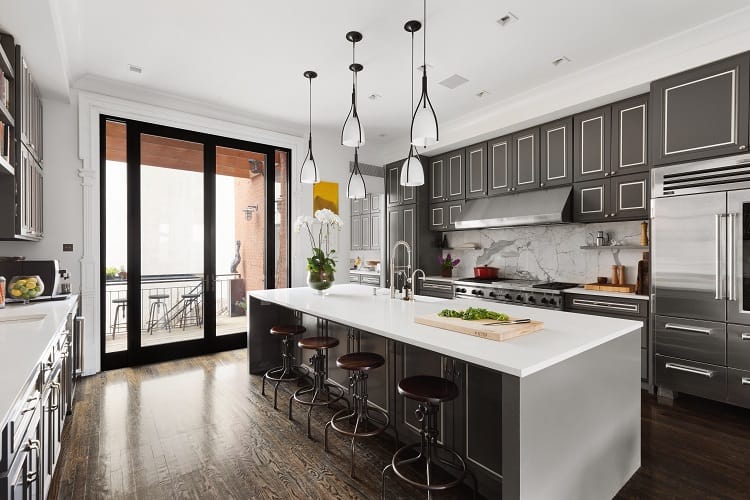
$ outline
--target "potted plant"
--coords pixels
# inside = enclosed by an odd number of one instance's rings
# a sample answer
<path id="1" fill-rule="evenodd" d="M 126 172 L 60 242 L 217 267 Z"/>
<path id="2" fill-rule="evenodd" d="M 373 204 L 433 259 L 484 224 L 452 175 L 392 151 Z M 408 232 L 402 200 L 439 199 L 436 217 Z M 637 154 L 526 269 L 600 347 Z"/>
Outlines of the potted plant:
<path id="1" fill-rule="evenodd" d="M 343 226 L 343 220 L 329 209 L 322 209 L 315 212 L 314 218 L 309 216 L 299 216 L 295 223 L 294 229 L 297 233 L 305 229 L 309 237 L 313 256 L 307 258 L 307 283 L 309 287 L 321 294 L 333 285 L 336 261 L 335 260 L 335 249 L 330 248 L 330 238 L 331 230 L 340 230 Z M 317 229 L 317 239 L 314 233 L 314 228 Z"/>
<path id="2" fill-rule="evenodd" d="M 451 277 L 453 269 L 456 266 L 460 263 L 460 259 L 453 259 L 449 252 L 446 257 L 440 256 L 439 259 L 441 274 L 442 277 Z"/>

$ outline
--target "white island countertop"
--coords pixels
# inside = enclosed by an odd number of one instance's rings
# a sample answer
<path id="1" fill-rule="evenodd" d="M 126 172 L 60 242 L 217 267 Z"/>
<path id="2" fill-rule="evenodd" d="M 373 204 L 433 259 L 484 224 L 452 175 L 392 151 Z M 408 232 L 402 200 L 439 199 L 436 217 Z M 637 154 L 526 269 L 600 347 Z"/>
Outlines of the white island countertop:
<path id="1" fill-rule="evenodd" d="M 77 302 L 77 295 L 73 295 L 64 300 L 32 303 L 28 305 L 19 304 L 7 305 L 5 309 L 0 309 L 0 376 L 2 380 L 0 387 L 0 429 L 5 424 L 8 414 L 14 402 L 26 385 L 29 377 L 40 362 L 43 354 L 52 343 L 56 333 L 64 327 L 68 314 Z"/>
<path id="2" fill-rule="evenodd" d="M 390 298 L 388 289 L 378 289 L 374 296 L 371 288 L 345 284 L 332 287 L 327 295 L 318 295 L 306 287 L 253 291 L 248 293 L 252 297 L 429 350 L 515 376 L 525 377 L 641 328 L 642 322 L 503 304 L 487 303 L 461 299 L 442 299 L 420 296 L 413 302 Z M 497 342 L 415 323 L 414 317 L 438 312 L 444 308 L 463 309 L 478 306 L 520 318 L 531 318 L 545 323 L 544 329 L 503 342 Z"/>

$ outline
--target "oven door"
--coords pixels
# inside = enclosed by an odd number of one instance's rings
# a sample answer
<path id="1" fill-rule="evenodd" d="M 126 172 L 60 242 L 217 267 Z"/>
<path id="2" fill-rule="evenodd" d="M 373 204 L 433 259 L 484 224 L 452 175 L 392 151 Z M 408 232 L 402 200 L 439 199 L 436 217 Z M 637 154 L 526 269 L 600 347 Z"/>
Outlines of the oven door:
<path id="1" fill-rule="evenodd" d="M 727 260 L 728 266 L 727 273 L 728 277 L 727 290 L 727 318 L 729 322 L 750 325 L 750 190 L 741 190 L 728 192 L 727 215 Z"/>

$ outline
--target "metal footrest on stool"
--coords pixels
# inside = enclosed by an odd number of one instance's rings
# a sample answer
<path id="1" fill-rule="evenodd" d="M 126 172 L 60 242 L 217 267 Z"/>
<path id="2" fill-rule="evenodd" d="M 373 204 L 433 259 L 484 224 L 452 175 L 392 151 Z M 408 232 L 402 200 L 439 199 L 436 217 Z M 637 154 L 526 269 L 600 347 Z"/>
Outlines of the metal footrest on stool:
<path id="1" fill-rule="evenodd" d="M 277 402 L 278 386 L 283 382 L 293 382 L 298 381 L 308 376 L 309 370 L 305 367 L 296 365 L 291 367 L 279 366 L 270 369 L 265 372 L 263 376 L 263 381 L 261 394 L 265 395 L 265 381 L 275 382 L 274 391 L 274 409 L 278 409 Z"/>
<path id="2" fill-rule="evenodd" d="M 317 406 L 328 406 L 342 399 L 349 405 L 348 401 L 344 397 L 345 394 L 343 389 L 330 383 L 324 383 L 321 388 L 314 385 L 307 386 L 297 390 L 290 396 L 289 407 L 289 419 L 292 420 L 292 402 L 295 401 L 303 405 L 309 406 L 307 417 L 307 436 L 312 439 L 311 430 L 311 413 L 313 408 Z M 308 400 L 304 399 L 303 395 L 312 394 L 312 397 Z M 321 393 L 325 393 L 325 399 L 320 399 Z"/>

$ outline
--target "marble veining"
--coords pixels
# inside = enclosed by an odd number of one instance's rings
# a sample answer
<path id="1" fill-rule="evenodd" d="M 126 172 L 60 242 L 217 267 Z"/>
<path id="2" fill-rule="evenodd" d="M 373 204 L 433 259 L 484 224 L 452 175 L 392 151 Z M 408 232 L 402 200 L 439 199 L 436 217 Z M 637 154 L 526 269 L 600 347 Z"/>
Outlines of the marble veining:
<path id="1" fill-rule="evenodd" d="M 499 267 L 501 277 L 582 283 L 595 281 L 597 276 L 611 276 L 611 265 L 626 265 L 626 281 L 631 284 L 636 282 L 637 263 L 642 257 L 642 249 L 606 249 L 601 251 L 583 250 L 581 246 L 586 245 L 599 230 L 606 231 L 612 239 L 623 244 L 637 245 L 640 241 L 641 226 L 639 221 L 599 224 L 569 224 L 448 232 L 449 247 L 456 247 L 476 242 L 481 249 L 455 249 L 450 252 L 462 260 L 454 271 L 454 277 L 471 276 L 475 265 L 485 265 Z"/>

